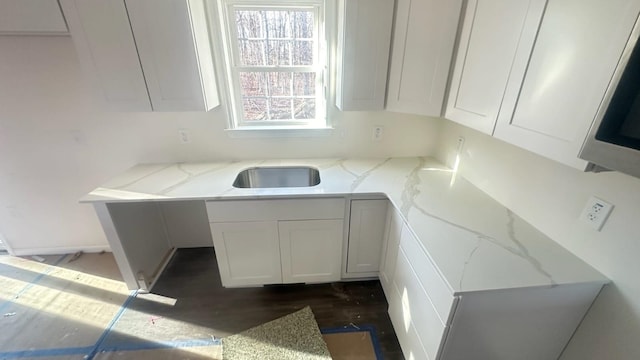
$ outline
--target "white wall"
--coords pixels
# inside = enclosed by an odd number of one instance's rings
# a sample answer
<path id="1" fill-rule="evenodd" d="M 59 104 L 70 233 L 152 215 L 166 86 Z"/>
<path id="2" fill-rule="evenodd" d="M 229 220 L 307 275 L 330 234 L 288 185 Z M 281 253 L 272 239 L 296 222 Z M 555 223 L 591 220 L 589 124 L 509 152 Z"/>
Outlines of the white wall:
<path id="1" fill-rule="evenodd" d="M 592 265 L 612 280 L 614 284 L 604 289 L 563 355 L 562 360 L 640 359 L 640 245 L 640 179 L 614 172 L 596 174 L 584 173 L 541 157 L 444 119 L 437 156 L 441 161 L 451 163 L 455 155 L 458 135 L 462 135 L 466 140 L 459 167 L 460 174 L 566 248 Z M 600 233 L 579 221 L 578 217 L 590 195 L 595 195 L 615 205 L 613 212 Z"/>
<path id="2" fill-rule="evenodd" d="M 83 80 L 72 42 L 70 37 L 0 36 L 0 232 L 14 251 L 19 254 L 74 251 L 79 249 L 100 250 L 106 246 L 106 240 L 90 205 L 79 205 L 76 200 L 114 175 L 137 163 L 147 162 L 201 161 L 225 158 L 306 157 L 364 157 L 415 156 L 433 152 L 437 144 L 438 122 L 424 117 L 385 113 L 343 113 L 333 110 L 331 116 L 337 128 L 332 136 L 319 138 L 259 139 L 231 139 L 224 132 L 224 112 L 218 109 L 208 113 L 104 113 L 96 105 Z M 385 125 L 384 140 L 375 143 L 371 141 L 371 128 L 375 125 Z M 181 128 L 190 129 L 192 137 L 191 144 L 180 144 L 176 130 Z"/>

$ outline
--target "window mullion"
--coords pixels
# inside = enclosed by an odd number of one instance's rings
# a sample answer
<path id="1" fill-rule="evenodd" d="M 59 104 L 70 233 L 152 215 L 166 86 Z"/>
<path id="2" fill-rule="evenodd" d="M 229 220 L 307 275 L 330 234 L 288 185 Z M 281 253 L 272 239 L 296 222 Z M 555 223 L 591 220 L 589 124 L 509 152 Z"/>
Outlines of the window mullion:
<path id="1" fill-rule="evenodd" d="M 294 72 L 290 73 L 290 96 L 291 96 L 290 100 L 291 114 L 291 118 L 295 120 L 294 105 L 295 101 L 294 100 L 295 97 L 294 92 Z"/>
<path id="2" fill-rule="evenodd" d="M 268 65 L 268 55 L 270 54 L 269 35 L 269 29 L 268 25 L 265 11 L 261 10 L 260 12 L 263 22 L 265 37 L 265 42 L 263 48 L 263 65 L 266 66 Z M 267 117 L 268 121 L 272 119 L 271 114 L 271 93 L 270 88 L 271 88 L 269 76 L 265 75 L 266 87 L 265 91 L 267 99 L 266 101 Z"/>
<path id="3" fill-rule="evenodd" d="M 284 66 L 286 67 L 274 67 L 252 66 L 236 66 L 234 67 L 237 71 L 244 72 L 284 72 L 282 73 L 290 72 L 295 73 L 308 72 L 312 72 L 316 73 L 320 72 L 320 68 L 308 66 L 292 67 Z"/>

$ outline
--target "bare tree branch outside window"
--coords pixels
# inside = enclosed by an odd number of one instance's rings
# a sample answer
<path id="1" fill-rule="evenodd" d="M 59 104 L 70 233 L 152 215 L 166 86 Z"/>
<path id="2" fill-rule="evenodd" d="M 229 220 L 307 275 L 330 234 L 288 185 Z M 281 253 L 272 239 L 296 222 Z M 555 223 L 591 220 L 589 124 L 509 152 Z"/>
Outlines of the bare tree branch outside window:
<path id="1" fill-rule="evenodd" d="M 237 36 L 238 72 L 243 117 L 245 121 L 283 120 L 290 121 L 309 120 L 316 118 L 316 72 L 309 69 L 318 62 L 314 58 L 316 49 L 314 14 L 312 10 L 266 9 L 262 10 L 236 9 L 234 13 Z"/>

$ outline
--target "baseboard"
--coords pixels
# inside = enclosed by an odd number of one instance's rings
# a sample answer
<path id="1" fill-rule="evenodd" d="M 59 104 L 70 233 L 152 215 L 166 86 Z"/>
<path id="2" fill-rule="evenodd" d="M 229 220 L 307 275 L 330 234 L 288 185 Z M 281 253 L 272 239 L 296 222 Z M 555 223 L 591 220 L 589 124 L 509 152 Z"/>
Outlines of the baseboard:
<path id="1" fill-rule="evenodd" d="M 45 255 L 70 254 L 80 251 L 87 253 L 96 253 L 104 251 L 107 252 L 111 252 L 110 246 L 105 245 L 98 245 L 94 246 L 74 247 L 55 247 L 39 248 L 17 249 L 12 249 L 12 255 L 17 256 Z"/>

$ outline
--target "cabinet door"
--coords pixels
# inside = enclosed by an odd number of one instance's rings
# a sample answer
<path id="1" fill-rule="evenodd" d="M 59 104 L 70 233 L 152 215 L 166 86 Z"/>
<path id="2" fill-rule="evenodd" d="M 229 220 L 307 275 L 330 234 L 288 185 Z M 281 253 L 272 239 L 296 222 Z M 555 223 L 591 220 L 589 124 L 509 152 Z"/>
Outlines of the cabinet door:
<path id="1" fill-rule="evenodd" d="M 202 0 L 125 0 L 139 55 L 154 111 L 205 111 L 219 105 L 214 73 L 212 57 L 204 6 Z"/>
<path id="2" fill-rule="evenodd" d="M 503 140 L 541 155 L 583 170 L 587 163 L 577 157 L 631 31 L 640 9 L 640 2 L 633 0 L 614 0 L 605 2 L 596 0 L 554 0 L 549 2 L 523 82 L 519 80 L 511 83 L 504 100 L 505 105 L 499 116 L 494 135 Z"/>
<path id="3" fill-rule="evenodd" d="M 267 222 L 242 222 L 212 223 L 211 228 L 216 255 L 223 286 L 228 287 L 251 285 L 260 285 L 278 283 L 282 283 L 278 231 L 277 222 L 269 221 Z"/>
<path id="4" fill-rule="evenodd" d="M 355 200 L 351 201 L 351 208 L 349 230 L 347 262 L 347 273 L 363 273 L 378 272 L 385 227 L 388 200 Z"/>
<path id="5" fill-rule="evenodd" d="M 0 3 L 0 34 L 19 34 L 56 35 L 68 33 L 67 27 L 58 3 L 56 0 L 2 0 Z"/>
<path id="6" fill-rule="evenodd" d="M 403 225 L 403 221 L 396 209 L 392 206 L 388 206 L 388 211 L 387 230 L 383 246 L 380 263 L 380 271 L 379 273 L 380 281 L 387 297 L 389 297 L 390 286 L 395 270 L 399 246 Z"/>
<path id="7" fill-rule="evenodd" d="M 386 109 L 390 111 L 418 114 L 432 116 L 441 116 L 445 91 L 460 16 L 461 0 L 398 0 L 394 27 L 390 65 Z"/>
<path id="8" fill-rule="evenodd" d="M 394 0 L 341 0 L 340 4 L 338 57 L 337 76 L 338 84 L 336 92 L 336 106 L 343 111 L 355 110 L 364 111 L 382 110 L 384 106 L 389 55 Z"/>
<path id="9" fill-rule="evenodd" d="M 122 0 L 60 0 L 82 67 L 86 76 L 94 87 L 109 109 L 117 111 L 151 111 L 151 106 L 147 90 L 130 25 L 126 7 Z"/>
<path id="10" fill-rule="evenodd" d="M 533 45 L 538 27 L 544 11 L 546 0 L 470 0 L 467 4 L 445 115 L 446 118 L 488 134 L 492 134 L 509 80 L 521 79 L 517 72 L 522 73 L 521 66 L 525 66 Z"/>
<path id="11" fill-rule="evenodd" d="M 278 225 L 280 236 L 280 250 L 282 262 L 282 275 L 284 283 L 323 282 L 340 281 L 340 267 L 342 256 L 343 220 L 309 220 L 307 221 L 279 221 Z"/>

